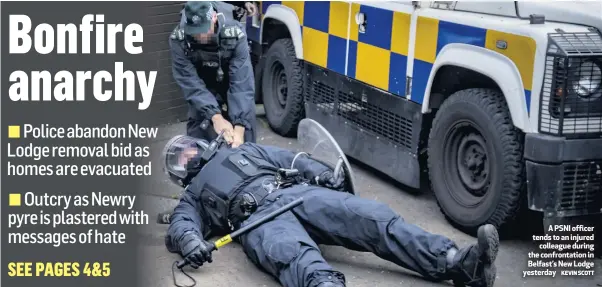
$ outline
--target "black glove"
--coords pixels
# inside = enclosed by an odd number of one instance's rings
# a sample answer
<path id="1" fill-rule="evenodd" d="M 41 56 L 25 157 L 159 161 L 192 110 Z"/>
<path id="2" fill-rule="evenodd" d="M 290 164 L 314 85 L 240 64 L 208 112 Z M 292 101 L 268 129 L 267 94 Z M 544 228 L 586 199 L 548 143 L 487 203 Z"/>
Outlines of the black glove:
<path id="1" fill-rule="evenodd" d="M 315 180 L 318 185 L 331 189 L 338 190 L 342 188 L 344 184 L 345 178 L 343 173 L 339 174 L 338 178 L 335 178 L 334 175 L 333 171 L 328 170 L 317 176 Z"/>
<path id="2" fill-rule="evenodd" d="M 190 233 L 183 238 L 182 242 L 181 255 L 189 262 L 191 267 L 195 269 L 202 265 L 206 262 L 211 263 L 212 261 L 212 253 L 213 249 L 210 243 L 198 237 L 196 234 Z"/>

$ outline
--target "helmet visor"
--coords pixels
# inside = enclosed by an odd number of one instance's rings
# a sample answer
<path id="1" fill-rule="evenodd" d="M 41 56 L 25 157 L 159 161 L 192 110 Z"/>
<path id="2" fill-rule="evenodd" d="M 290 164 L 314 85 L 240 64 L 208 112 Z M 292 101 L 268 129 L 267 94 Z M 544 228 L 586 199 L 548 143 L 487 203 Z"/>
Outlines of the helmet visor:
<path id="1" fill-rule="evenodd" d="M 192 137 L 180 135 L 175 137 L 168 141 L 163 151 L 165 160 L 164 163 L 164 171 L 182 179 L 186 178 L 187 174 L 187 167 L 189 162 L 196 157 L 201 155 L 202 151 L 197 144 L 198 139 Z"/>

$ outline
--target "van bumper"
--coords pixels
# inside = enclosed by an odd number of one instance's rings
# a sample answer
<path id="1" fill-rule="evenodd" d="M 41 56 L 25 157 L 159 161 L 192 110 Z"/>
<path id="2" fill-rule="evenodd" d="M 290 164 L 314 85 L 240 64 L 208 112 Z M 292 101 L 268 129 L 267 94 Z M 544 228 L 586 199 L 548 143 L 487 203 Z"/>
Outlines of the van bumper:
<path id="1" fill-rule="evenodd" d="M 569 139 L 538 134 L 527 134 L 525 140 L 525 152 L 528 198 L 529 209 L 543 212 L 545 218 L 551 218 L 602 214 L 602 138 L 590 139 Z"/>

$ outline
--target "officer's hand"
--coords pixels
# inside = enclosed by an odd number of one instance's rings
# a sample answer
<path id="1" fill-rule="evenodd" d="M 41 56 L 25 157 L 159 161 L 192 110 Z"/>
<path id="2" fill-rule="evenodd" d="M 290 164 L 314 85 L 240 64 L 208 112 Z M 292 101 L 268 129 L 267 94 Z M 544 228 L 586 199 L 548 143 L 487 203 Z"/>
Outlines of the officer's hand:
<path id="1" fill-rule="evenodd" d="M 223 133 L 224 138 L 228 144 L 232 144 L 233 141 L 234 129 L 231 123 L 222 117 L 222 116 L 218 114 L 214 116 L 213 115 L 212 120 L 213 126 L 216 133 L 219 134 L 223 131 L 224 131 L 224 135 Z"/>
<path id="2" fill-rule="evenodd" d="M 212 251 L 211 244 L 205 240 L 201 239 L 196 235 L 190 234 L 183 239 L 184 244 L 181 253 L 184 258 L 189 262 L 191 267 L 195 269 L 202 265 L 206 262 L 211 263 L 212 261 Z"/>
<path id="3" fill-rule="evenodd" d="M 255 16 L 257 12 L 257 8 L 255 4 L 252 2 L 246 2 L 245 4 L 245 8 L 247 12 L 248 16 Z"/>
<path id="4" fill-rule="evenodd" d="M 234 132 L 233 141 L 231 145 L 232 148 L 235 148 L 239 146 L 244 143 L 244 136 L 245 128 L 241 126 L 235 126 L 234 128 Z"/>
<path id="5" fill-rule="evenodd" d="M 318 185 L 323 186 L 327 188 L 337 190 L 343 187 L 345 179 L 344 174 L 341 173 L 336 179 L 333 172 L 329 170 L 324 172 L 320 175 L 315 180 Z"/>

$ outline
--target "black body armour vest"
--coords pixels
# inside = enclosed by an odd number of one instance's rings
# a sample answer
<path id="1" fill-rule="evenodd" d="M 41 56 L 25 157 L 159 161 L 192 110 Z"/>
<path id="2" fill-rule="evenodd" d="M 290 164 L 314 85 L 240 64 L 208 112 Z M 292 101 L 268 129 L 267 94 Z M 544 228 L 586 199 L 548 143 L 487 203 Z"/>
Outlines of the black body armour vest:
<path id="1" fill-rule="evenodd" d="M 277 168 L 265 160 L 249 155 L 245 152 L 240 150 L 236 150 L 222 149 L 208 162 L 204 166 L 198 176 L 194 178 L 192 182 L 188 188 L 192 191 L 201 190 L 199 199 L 204 208 L 204 214 L 200 214 L 207 224 L 209 224 L 211 230 L 231 231 L 233 228 L 232 223 L 232 204 L 237 197 L 243 192 L 252 194 L 259 204 L 269 193 L 259 184 L 249 185 L 255 181 L 262 181 L 266 179 L 273 179 L 276 172 Z"/>
<path id="2" fill-rule="evenodd" d="M 216 43 L 203 45 L 199 44 L 194 44 L 191 40 L 187 40 L 183 43 L 187 46 L 187 55 L 196 68 L 198 76 L 204 81 L 207 89 L 220 98 L 217 99 L 220 104 L 225 103 L 227 90 L 228 90 L 230 81 L 229 76 L 229 65 L 237 42 L 237 38 L 224 38 L 218 35 Z"/>

